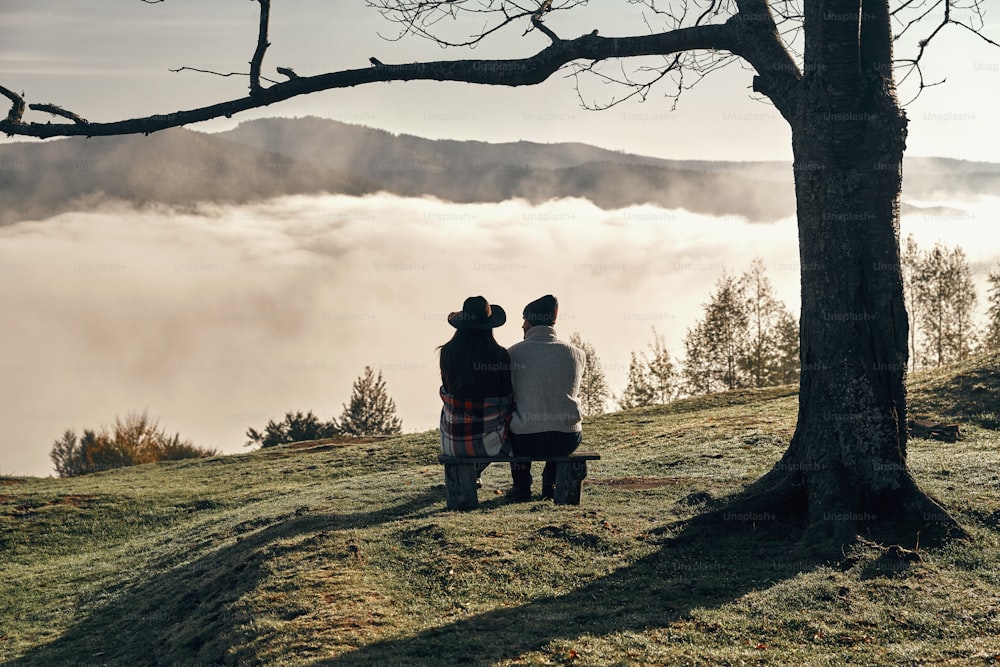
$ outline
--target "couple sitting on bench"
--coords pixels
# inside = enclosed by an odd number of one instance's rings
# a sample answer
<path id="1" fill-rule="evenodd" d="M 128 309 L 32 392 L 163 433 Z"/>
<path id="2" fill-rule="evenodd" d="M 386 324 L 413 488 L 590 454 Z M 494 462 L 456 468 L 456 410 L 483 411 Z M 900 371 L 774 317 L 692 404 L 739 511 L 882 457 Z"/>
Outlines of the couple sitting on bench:
<path id="1" fill-rule="evenodd" d="M 494 340 L 493 329 L 506 323 L 505 310 L 480 296 L 466 298 L 461 311 L 448 314 L 448 323 L 456 329 L 452 339 L 440 347 L 441 395 L 443 403 L 440 425 L 442 451 L 445 456 L 468 457 L 505 457 L 516 456 L 538 458 L 566 456 L 574 452 L 581 442 L 581 415 L 578 399 L 585 357 L 579 348 L 557 339 L 554 328 L 559 304 L 554 296 L 546 295 L 528 304 L 523 311 L 524 340 L 505 349 Z M 531 462 L 510 463 L 513 484 L 506 497 L 514 501 L 531 500 Z M 542 473 L 542 498 L 552 499 L 555 493 L 556 463 L 548 461 Z M 481 473 L 488 463 L 480 463 L 477 472 Z"/>

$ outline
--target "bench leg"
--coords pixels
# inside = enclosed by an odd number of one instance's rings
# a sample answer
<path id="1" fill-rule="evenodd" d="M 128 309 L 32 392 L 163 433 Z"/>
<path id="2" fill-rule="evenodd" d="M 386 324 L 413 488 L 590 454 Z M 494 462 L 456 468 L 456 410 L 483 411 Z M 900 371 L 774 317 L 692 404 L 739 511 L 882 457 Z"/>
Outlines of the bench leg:
<path id="1" fill-rule="evenodd" d="M 585 460 L 579 461 L 557 463 L 557 472 L 554 503 L 560 505 L 564 504 L 579 505 L 580 501 L 582 480 L 587 477 L 587 464 Z"/>
<path id="2" fill-rule="evenodd" d="M 476 466 L 470 462 L 466 464 L 451 464 L 445 465 L 445 481 L 447 497 L 447 509 L 465 510 L 478 508 L 478 498 L 476 482 Z"/>

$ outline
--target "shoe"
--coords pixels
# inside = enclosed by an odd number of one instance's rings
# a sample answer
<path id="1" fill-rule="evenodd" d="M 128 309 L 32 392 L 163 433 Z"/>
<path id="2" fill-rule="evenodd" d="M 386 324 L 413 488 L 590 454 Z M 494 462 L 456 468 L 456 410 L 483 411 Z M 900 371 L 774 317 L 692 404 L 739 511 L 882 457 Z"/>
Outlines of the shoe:
<path id="1" fill-rule="evenodd" d="M 483 483 L 481 477 L 476 478 L 476 487 L 477 489 L 481 489 L 483 485 Z"/>
<path id="2" fill-rule="evenodd" d="M 531 492 L 530 488 L 511 487 L 505 495 L 508 500 L 519 502 L 531 500 Z"/>
<path id="3" fill-rule="evenodd" d="M 555 485 L 543 485 L 542 490 L 542 499 L 553 500 L 554 498 L 554 493 Z"/>

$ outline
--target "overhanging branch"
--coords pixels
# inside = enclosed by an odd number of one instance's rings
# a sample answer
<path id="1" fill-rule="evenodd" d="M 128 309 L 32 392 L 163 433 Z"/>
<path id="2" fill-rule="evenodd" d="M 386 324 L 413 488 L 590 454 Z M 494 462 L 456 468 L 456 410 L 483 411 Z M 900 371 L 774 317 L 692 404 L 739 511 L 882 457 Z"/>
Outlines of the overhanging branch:
<path id="1" fill-rule="evenodd" d="M 0 124 L 0 133 L 45 138 L 60 136 L 102 136 L 153 132 L 233 115 L 311 93 L 379 82 L 421 80 L 451 81 L 490 85 L 521 86 L 540 83 L 571 61 L 581 59 L 596 61 L 612 58 L 670 54 L 690 50 L 728 51 L 741 56 L 741 41 L 737 37 L 735 24 L 729 22 L 719 25 L 694 26 L 651 35 L 615 38 L 589 34 L 576 39 L 554 42 L 533 56 L 521 59 L 440 61 L 370 67 L 295 78 L 253 91 L 248 96 L 194 109 L 112 122 L 70 123 L 24 123 L 12 112 Z M 20 96 L 3 93 L 16 104 Z"/>

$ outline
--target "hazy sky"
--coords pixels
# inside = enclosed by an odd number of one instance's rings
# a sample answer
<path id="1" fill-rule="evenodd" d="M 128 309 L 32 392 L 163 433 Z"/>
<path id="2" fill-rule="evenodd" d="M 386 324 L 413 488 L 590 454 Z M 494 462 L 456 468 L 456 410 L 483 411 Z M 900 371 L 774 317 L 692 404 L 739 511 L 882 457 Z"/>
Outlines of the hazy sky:
<path id="1" fill-rule="evenodd" d="M 26 93 L 29 102 L 54 102 L 93 120 L 112 120 L 127 115 L 164 113 L 240 96 L 247 91 L 244 77 L 221 78 L 189 72 L 171 74 L 167 69 L 188 66 L 225 72 L 245 71 L 256 41 L 257 3 L 246 1 L 169 0 L 155 5 L 133 0 L 4 0 L 0 12 L 0 84 Z M 629 102 L 602 113 L 581 110 L 571 79 L 558 75 L 544 85 L 513 89 L 430 82 L 378 84 L 308 96 L 230 119 L 201 124 L 198 129 L 222 129 L 255 115 L 317 115 L 435 138 L 554 141 L 584 141 L 611 148 L 664 157 L 753 160 L 790 158 L 790 132 L 771 105 L 749 97 L 752 72 L 735 64 L 713 75 L 684 95 L 676 113 L 656 88 L 645 103 Z M 392 36 L 395 28 L 360 0 L 287 0 L 273 3 L 271 45 L 265 60 L 265 74 L 278 66 L 291 67 L 303 75 L 368 66 L 369 55 L 390 63 L 458 57 L 520 57 L 537 51 L 546 41 L 535 33 L 522 38 L 519 31 L 473 50 L 445 50 L 418 38 L 387 42 L 378 35 Z M 1000 78 L 1000 53 L 959 28 L 948 28 L 936 40 L 925 58 L 926 80 L 948 79 L 946 84 L 928 90 L 909 107 L 909 154 L 993 161 L 1000 155 L 1000 133 L 995 124 Z M 578 36 L 598 27 L 604 35 L 643 34 L 647 29 L 638 5 L 603 0 L 564 17 L 552 16 L 549 25 L 565 36 Z M 582 81 L 587 100 L 606 100 L 617 91 L 594 80 Z M 990 1 L 987 28 L 998 39 L 1000 19 Z M 912 40 L 897 46 L 897 56 L 904 55 Z"/>

